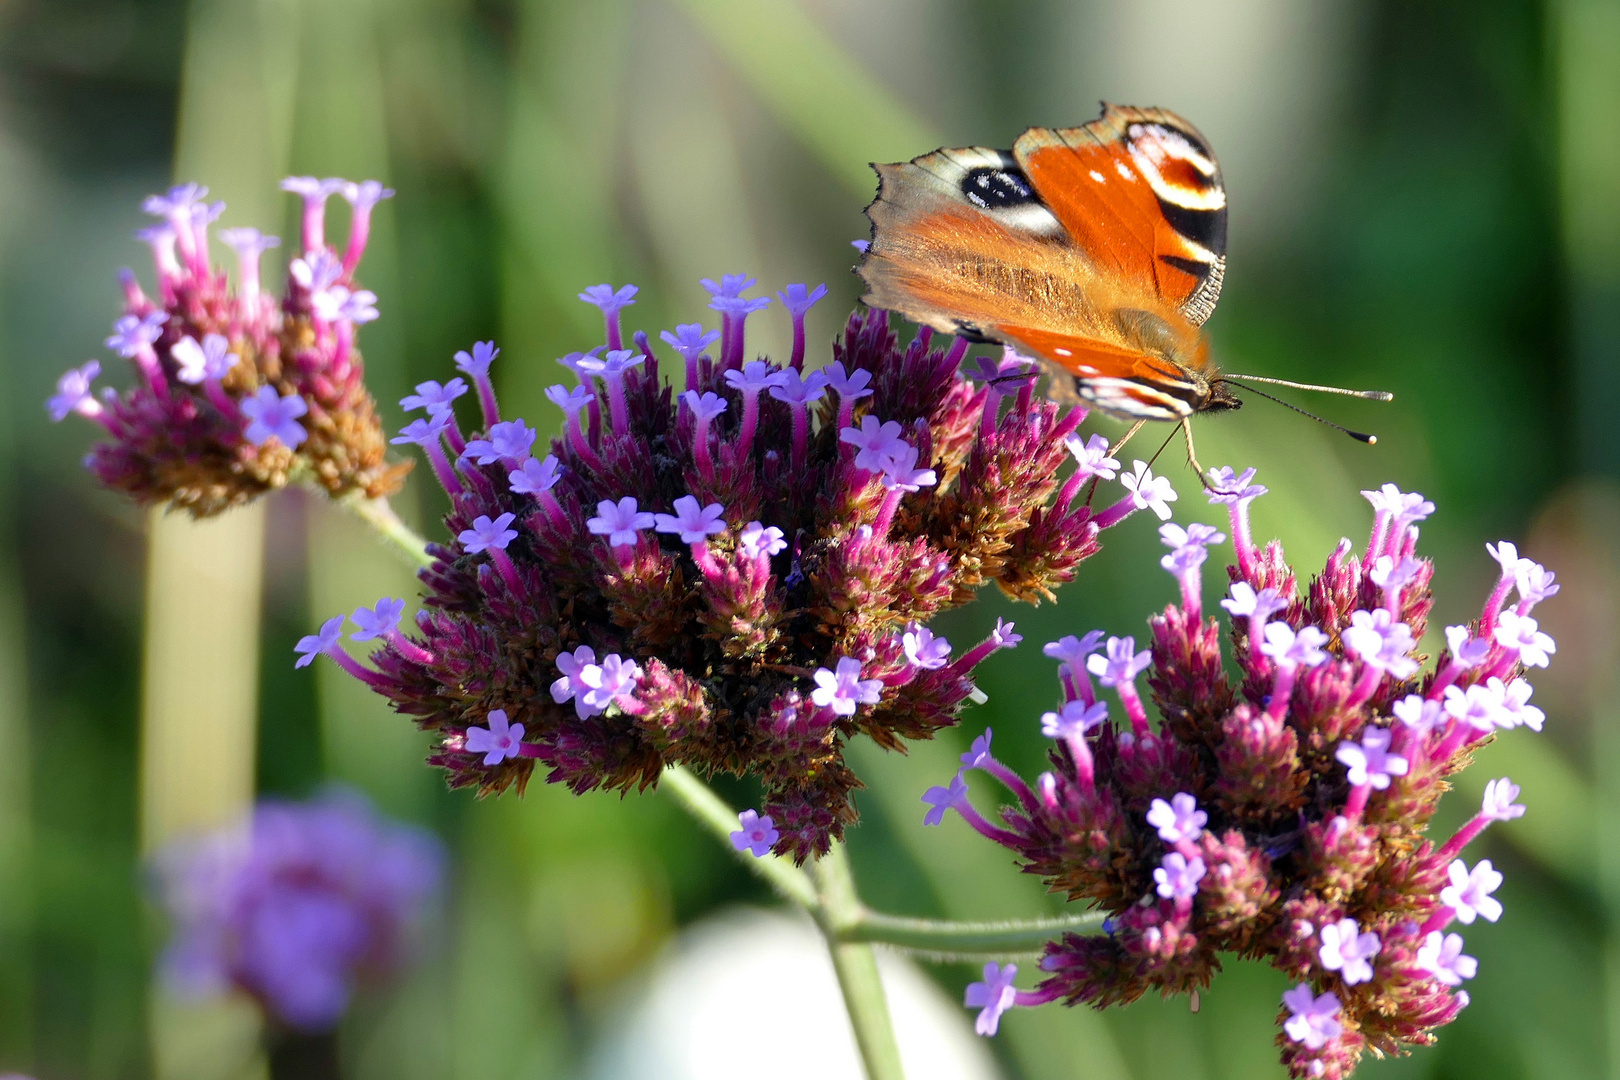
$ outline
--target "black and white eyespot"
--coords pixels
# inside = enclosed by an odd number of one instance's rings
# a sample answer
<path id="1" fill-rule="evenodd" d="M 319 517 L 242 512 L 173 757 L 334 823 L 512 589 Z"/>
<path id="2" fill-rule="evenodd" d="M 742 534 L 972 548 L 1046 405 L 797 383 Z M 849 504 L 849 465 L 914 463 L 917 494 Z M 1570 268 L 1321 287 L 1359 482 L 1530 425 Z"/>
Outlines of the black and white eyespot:
<path id="1" fill-rule="evenodd" d="M 1049 236 L 1062 236 L 1065 232 L 1057 219 L 1043 203 L 1011 154 L 1005 151 L 977 147 L 943 150 L 918 162 L 959 192 L 962 198 L 1007 227 Z"/>
<path id="2" fill-rule="evenodd" d="M 1000 168 L 980 167 L 969 170 L 961 181 L 961 189 L 966 198 L 975 205 L 988 210 L 998 210 L 1035 201 L 1036 195 L 1022 172 Z"/>

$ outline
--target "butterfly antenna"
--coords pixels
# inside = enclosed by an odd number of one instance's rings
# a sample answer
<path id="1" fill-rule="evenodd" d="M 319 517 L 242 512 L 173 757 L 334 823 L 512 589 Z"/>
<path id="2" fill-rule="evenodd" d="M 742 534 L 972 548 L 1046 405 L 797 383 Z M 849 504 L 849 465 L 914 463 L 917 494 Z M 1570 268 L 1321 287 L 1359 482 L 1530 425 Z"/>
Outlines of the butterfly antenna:
<path id="1" fill-rule="evenodd" d="M 1361 442 L 1371 445 L 1377 444 L 1377 437 L 1371 434 L 1355 431 L 1321 417 L 1304 409 L 1258 389 L 1233 381 L 1230 376 L 1223 376 L 1222 381 L 1231 382 L 1235 385 L 1292 410 L 1328 427 L 1338 430 Z M 1364 392 L 1340 391 L 1357 396 L 1381 392 Z M 1383 398 L 1374 400 L 1389 400 L 1393 395 Z M 1273 383 L 1278 380 L 1265 380 Z"/>
<path id="2" fill-rule="evenodd" d="M 1383 402 L 1392 401 L 1394 396 L 1391 392 L 1374 390 L 1355 390 L 1323 385 L 1303 383 L 1250 375 L 1223 375 L 1219 381 L 1228 381 L 1240 379 L 1267 384 L 1312 391 L 1324 392 Z"/>

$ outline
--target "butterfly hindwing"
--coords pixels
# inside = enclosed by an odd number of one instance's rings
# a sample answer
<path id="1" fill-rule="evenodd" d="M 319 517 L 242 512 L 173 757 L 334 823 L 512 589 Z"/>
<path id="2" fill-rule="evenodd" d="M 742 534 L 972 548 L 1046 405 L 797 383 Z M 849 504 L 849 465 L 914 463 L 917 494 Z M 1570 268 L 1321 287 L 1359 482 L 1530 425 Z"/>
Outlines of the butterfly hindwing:
<path id="1" fill-rule="evenodd" d="M 998 325 L 996 335 L 1026 354 L 1041 358 L 1051 377 L 1049 395 L 1062 401 L 1080 400 L 1117 415 L 1135 419 L 1178 420 L 1194 412 L 1203 390 L 1179 366 L 1141 351 L 1095 339 L 1018 326 Z"/>
<path id="2" fill-rule="evenodd" d="M 866 209 L 875 235 L 859 271 L 869 290 L 862 300 L 870 306 L 892 310 L 941 331 L 985 339 L 993 325 L 1003 322 L 1053 329 L 1091 324 L 1096 318 L 1085 293 L 1096 286 L 1094 267 L 1072 243 L 1056 217 L 1036 198 L 1008 153 L 980 148 L 940 150 L 906 163 L 875 166 L 880 178 L 879 197 Z"/>

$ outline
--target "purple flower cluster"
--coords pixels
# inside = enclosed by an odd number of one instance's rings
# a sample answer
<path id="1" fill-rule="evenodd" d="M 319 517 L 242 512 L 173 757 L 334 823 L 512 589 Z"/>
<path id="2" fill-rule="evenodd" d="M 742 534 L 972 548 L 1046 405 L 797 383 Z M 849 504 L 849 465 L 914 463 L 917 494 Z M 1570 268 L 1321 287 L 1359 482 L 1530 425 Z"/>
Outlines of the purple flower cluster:
<path id="1" fill-rule="evenodd" d="M 1432 563 L 1417 556 L 1418 527 L 1434 504 L 1391 486 L 1365 493 L 1376 509 L 1371 539 L 1360 552 L 1344 540 L 1303 592 L 1276 541 L 1260 549 L 1250 538 L 1248 507 L 1265 489 L 1223 468 L 1211 472 L 1211 502 L 1227 504 L 1237 563 L 1229 569 L 1230 642 L 1242 677 L 1232 680 L 1223 665 L 1219 622 L 1202 614 L 1200 565 L 1221 535 L 1205 526 L 1162 526 L 1166 567 L 1179 580 L 1181 600 L 1150 620 L 1149 648 L 1096 631 L 1045 646 L 1057 661 L 1064 702 L 1041 723 L 1055 741 L 1050 769 L 1030 785 L 991 755 L 989 730 L 975 744 L 952 783 L 925 793 L 930 825 L 951 809 L 1072 900 L 1091 902 L 1110 913 L 1102 936 L 1067 935 L 1047 946 L 1038 987 L 1017 991 L 1013 971 L 997 968 L 968 989 L 968 1004 L 982 1007 L 978 1029 L 991 1034 L 1005 1008 L 1060 1000 L 1103 1007 L 1132 1001 L 1148 990 L 1192 993 L 1208 985 L 1224 952 L 1268 960 L 1295 980 L 1279 1017 L 1281 1057 L 1293 1077 L 1346 1078 L 1366 1048 L 1382 1055 L 1426 1043 L 1468 1003 L 1460 986 L 1478 967 L 1449 924 L 1499 919 L 1501 874 L 1486 859 L 1469 866 L 1461 852 L 1489 823 L 1519 817 L 1518 788 L 1505 778 L 1489 782 L 1480 812 L 1439 845 L 1423 835 L 1450 776 L 1470 763 L 1472 751 L 1501 730 L 1544 723 L 1523 673 L 1546 665 L 1556 646 L 1531 615 L 1535 604 L 1558 590 L 1551 574 L 1506 543 L 1490 547 L 1502 574 L 1476 622 L 1446 628 L 1447 651 L 1430 667 L 1416 651 L 1431 605 Z M 962 773 L 983 769 L 1009 790 L 1014 801 L 990 820 L 972 807 Z M 1112 721 L 1092 679 L 1117 697 L 1126 722 Z M 1142 675 L 1161 720 L 1151 724 L 1136 682 Z"/>
<path id="2" fill-rule="evenodd" d="M 1175 491 L 1140 464 L 1123 498 L 1094 512 L 1087 483 L 1116 473 L 1105 442 L 1073 434 L 1086 413 L 1034 399 L 1029 361 L 992 363 L 977 386 L 964 377 L 965 339 L 936 350 L 927 330 L 902 347 L 882 311 L 853 315 L 823 368 L 804 367 L 803 316 L 825 290 L 790 286 L 780 296 L 794 322 L 795 347 L 789 364 L 746 357 L 745 320 L 771 300 L 745 296 L 754 279 L 735 274 L 707 284 L 721 328 L 687 324 L 662 334 L 684 372 L 684 391 L 675 393 L 646 334 L 620 327 L 636 288 L 596 286 L 580 296 L 603 312 L 606 344 L 559 360 L 572 379 L 547 391 L 566 419 L 548 448 L 522 419 L 503 419 L 491 382 L 492 342 L 457 355 L 460 377 L 422 384 L 402 405 L 423 411 L 395 441 L 418 444 L 450 498 L 449 541 L 433 548 L 423 609 L 408 637 L 390 623 L 367 667 L 341 649 L 341 618 L 299 645 L 306 658 L 325 652 L 439 737 L 431 761 L 486 794 L 525 784 L 537 761 L 576 791 L 651 786 L 670 763 L 759 778 L 766 804 L 741 823 L 740 846 L 806 858 L 825 849 L 856 817 L 850 794 L 861 785 L 842 760 L 844 742 L 862 732 L 890 749 L 954 723 L 982 659 L 1018 641 L 1009 623 L 984 643 L 957 654 L 924 624 L 992 580 L 1016 598 L 1049 597 L 1098 546 L 1098 531 L 1145 507 L 1167 518 Z M 454 409 L 462 395 L 478 401 L 480 430 L 465 434 Z M 1057 474 L 1072 453 L 1082 465 L 1064 480 Z"/>
<path id="3" fill-rule="evenodd" d="M 218 238 L 238 256 L 236 288 L 210 260 L 209 225 L 223 213 L 224 203 L 206 201 L 207 189 L 190 183 L 147 199 L 143 208 L 161 221 L 138 234 L 153 250 L 158 291 L 150 299 L 127 268 L 121 275 L 125 305 L 106 346 L 133 362 L 136 383 L 122 394 L 92 385 L 102 369 L 95 359 L 62 375 L 46 409 L 57 422 L 75 413 L 101 426 L 107 437 L 87 455 L 86 465 L 102 482 L 144 504 L 169 503 L 199 516 L 212 515 L 297 479 L 317 483 L 335 496 L 356 492 L 377 498 L 397 491 L 410 464 L 385 462 L 386 445 L 355 342 L 357 327 L 378 317 L 375 294 L 358 287 L 353 276 L 368 239 L 372 208 L 393 192 L 376 183 L 292 177 L 282 187 L 304 197 L 303 252 L 290 262 L 286 293 L 280 300 L 261 289 L 260 257 L 281 242 L 252 228 L 223 229 Z M 327 246 L 324 228 L 325 203 L 339 193 L 352 205 L 350 236 L 342 252 Z"/>
<path id="4" fill-rule="evenodd" d="M 252 996 L 275 1023 L 295 1031 L 320 1032 L 337 1025 L 359 983 L 387 980 L 408 959 L 411 934 L 426 917 L 442 879 L 444 856 L 439 842 L 424 831 L 381 821 L 361 797 L 351 792 L 331 792 L 306 803 L 263 801 L 244 825 L 173 845 L 157 857 L 157 868 L 173 932 L 161 966 L 168 985 L 185 996 L 209 996 L 236 990 Z"/>

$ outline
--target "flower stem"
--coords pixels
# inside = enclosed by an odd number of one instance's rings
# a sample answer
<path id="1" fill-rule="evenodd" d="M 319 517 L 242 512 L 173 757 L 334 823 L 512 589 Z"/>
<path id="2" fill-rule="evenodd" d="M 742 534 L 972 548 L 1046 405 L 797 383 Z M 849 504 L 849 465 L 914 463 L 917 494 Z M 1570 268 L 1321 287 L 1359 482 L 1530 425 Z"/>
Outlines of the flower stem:
<path id="1" fill-rule="evenodd" d="M 683 766 L 674 764 L 664 771 L 659 789 L 669 792 L 685 810 L 719 839 L 724 846 L 731 848 L 730 834 L 738 828 L 738 815 L 699 778 Z M 738 856 L 753 871 L 787 899 L 812 912 L 819 906 L 817 891 L 807 875 L 788 860 L 775 855 L 756 858 L 745 852 L 738 852 Z"/>
<path id="2" fill-rule="evenodd" d="M 945 961 L 976 960 L 1038 952 L 1041 946 L 1065 932 L 1084 933 L 1099 931 L 1104 920 L 1103 913 L 1091 912 L 1071 916 L 1042 919 L 962 922 L 901 917 L 863 909 L 859 920 L 843 932 L 844 940 L 881 942 L 924 954 L 930 959 Z"/>
<path id="3" fill-rule="evenodd" d="M 835 842 L 827 853 L 809 867 L 820 904 L 813 913 L 826 939 L 868 1080 L 905 1080 L 885 994 L 870 942 L 850 940 L 844 935 L 861 920 L 866 911 L 860 902 L 842 843 Z"/>
<path id="4" fill-rule="evenodd" d="M 432 565 L 434 560 L 426 552 L 427 541 L 404 523 L 384 498 L 372 499 L 356 496 L 351 496 L 336 501 L 374 529 L 380 537 L 390 542 L 413 566 L 424 568 Z"/>

